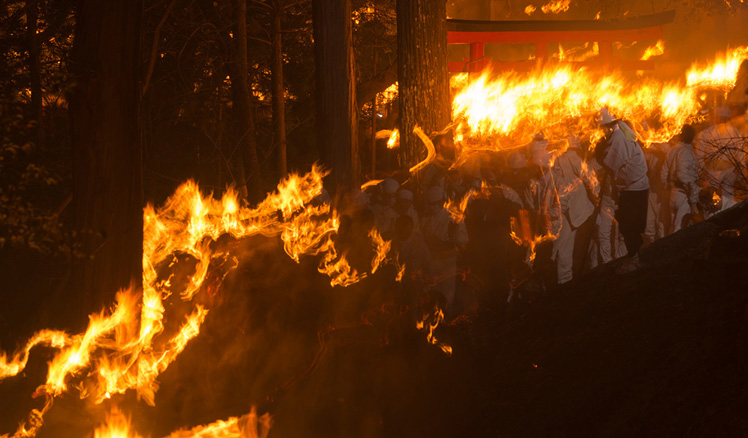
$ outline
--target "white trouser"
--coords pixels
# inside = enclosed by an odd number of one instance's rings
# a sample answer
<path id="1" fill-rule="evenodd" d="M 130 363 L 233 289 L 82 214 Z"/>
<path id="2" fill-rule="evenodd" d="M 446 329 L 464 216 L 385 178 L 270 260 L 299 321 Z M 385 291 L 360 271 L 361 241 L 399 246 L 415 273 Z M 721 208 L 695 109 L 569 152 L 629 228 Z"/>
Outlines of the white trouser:
<path id="1" fill-rule="evenodd" d="M 665 236 L 664 223 L 663 219 L 661 216 L 661 211 L 662 205 L 659 193 L 650 190 L 648 197 L 647 225 L 644 233 L 647 239 L 650 243 Z"/>
<path id="2" fill-rule="evenodd" d="M 684 217 L 690 213 L 690 207 L 686 193 L 682 190 L 677 188 L 672 188 L 670 194 L 670 203 L 672 231 L 674 233 L 678 231 L 682 228 Z"/>
<path id="3" fill-rule="evenodd" d="M 626 255 L 626 250 L 624 241 L 618 230 L 617 223 L 614 218 L 615 214 L 615 204 L 612 199 L 606 196 L 602 198 L 599 212 L 596 220 L 597 230 L 594 241 L 597 250 L 597 254 L 593 254 L 593 258 L 596 262 L 599 257 L 600 263 L 604 264 L 609 262 L 616 258 Z M 597 266 L 595 263 L 592 267 Z"/>
<path id="4" fill-rule="evenodd" d="M 557 238 L 553 243 L 553 255 L 557 265 L 558 284 L 562 284 L 572 280 L 573 276 L 573 259 L 574 245 L 576 233 L 576 229 L 573 229 L 568 219 L 566 214 L 561 214 L 562 225 Z"/>

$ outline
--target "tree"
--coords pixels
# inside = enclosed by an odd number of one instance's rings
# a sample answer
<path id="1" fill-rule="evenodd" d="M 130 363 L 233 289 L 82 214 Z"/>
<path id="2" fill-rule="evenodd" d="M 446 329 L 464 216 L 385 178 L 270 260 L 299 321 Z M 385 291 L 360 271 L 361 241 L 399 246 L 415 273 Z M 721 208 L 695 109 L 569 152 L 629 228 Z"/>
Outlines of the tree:
<path id="1" fill-rule="evenodd" d="M 142 280 L 142 214 L 141 147 L 139 126 L 140 30 L 142 3 L 136 0 L 82 0 L 76 14 L 75 36 L 71 59 L 71 70 L 74 82 L 69 101 L 73 147 L 73 214 L 77 229 L 87 234 L 81 239 L 88 257 L 78 262 L 73 271 L 72 290 L 79 299 L 70 301 L 83 315 L 109 301 L 115 291 Z"/>
<path id="2" fill-rule="evenodd" d="M 350 0 L 313 0 L 313 27 L 314 27 L 317 140 L 325 165 L 332 170 L 333 184 L 336 189 L 356 187 L 359 179 L 360 168 L 358 154 L 356 88 L 353 59 L 351 7 Z"/>
<path id="3" fill-rule="evenodd" d="M 272 95 L 273 115 L 273 142 L 277 149 L 278 157 L 278 170 L 281 178 L 285 176 L 287 172 L 285 110 L 285 92 L 283 76 L 282 21 L 284 8 L 284 4 L 283 0 L 275 0 L 272 2 L 271 23 L 272 61 L 272 87 L 273 91 Z"/>
<path id="4" fill-rule="evenodd" d="M 247 0 L 232 0 L 233 10 L 234 28 L 232 40 L 232 60 L 230 70 L 235 121 L 235 147 L 237 159 L 231 161 L 235 162 L 234 171 L 234 180 L 239 183 L 239 192 L 253 202 L 259 202 L 262 197 L 262 178 L 256 144 L 254 115 L 252 111 L 253 99 L 249 87 L 247 43 Z M 249 167 L 249 175 L 246 177 L 245 164 Z"/>
<path id="5" fill-rule="evenodd" d="M 446 0 L 397 0 L 398 65 L 400 114 L 400 146 L 403 159 L 402 164 L 406 170 L 426 156 L 424 147 L 413 133 L 414 126 L 418 125 L 427 133 L 444 130 L 449 124 L 451 119 L 451 105 L 447 59 Z"/>

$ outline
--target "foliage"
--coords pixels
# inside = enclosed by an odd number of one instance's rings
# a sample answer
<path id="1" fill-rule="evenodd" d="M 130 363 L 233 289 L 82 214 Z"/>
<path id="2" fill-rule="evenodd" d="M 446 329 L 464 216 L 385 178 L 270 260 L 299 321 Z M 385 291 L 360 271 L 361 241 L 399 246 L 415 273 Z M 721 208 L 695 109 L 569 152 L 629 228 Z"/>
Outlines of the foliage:
<path id="1" fill-rule="evenodd" d="M 41 86 L 44 104 L 42 120 L 34 120 L 30 107 L 32 80 L 29 70 L 29 44 L 25 10 L 26 2 L 10 2 L 0 9 L 0 25 L 3 31 L 0 35 L 0 46 L 7 48 L 0 53 L 0 76 L 4 79 L 0 84 L 0 247 L 25 247 L 47 253 L 69 252 L 72 247 L 71 235 L 63 230 L 60 218 L 61 208 L 60 200 L 68 193 L 71 173 L 64 94 L 67 81 L 66 60 L 72 42 L 72 2 L 67 0 L 40 2 L 37 37 L 40 48 Z"/>

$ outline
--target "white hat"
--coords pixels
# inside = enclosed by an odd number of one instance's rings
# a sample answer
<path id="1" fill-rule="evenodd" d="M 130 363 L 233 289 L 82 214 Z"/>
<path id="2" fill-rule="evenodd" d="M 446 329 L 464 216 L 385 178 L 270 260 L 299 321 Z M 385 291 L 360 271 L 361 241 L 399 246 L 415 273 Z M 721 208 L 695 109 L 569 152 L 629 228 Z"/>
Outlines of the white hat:
<path id="1" fill-rule="evenodd" d="M 613 116 L 607 108 L 602 108 L 596 117 L 596 120 L 599 125 L 606 125 L 614 122 L 620 119 L 614 116 Z"/>
<path id="2" fill-rule="evenodd" d="M 395 194 L 400 187 L 400 185 L 397 181 L 392 178 L 386 178 L 380 183 L 380 187 L 383 193 L 388 194 Z"/>
<path id="3" fill-rule="evenodd" d="M 432 186 L 427 190 L 426 195 L 426 201 L 431 204 L 436 203 L 444 199 L 444 191 L 441 187 L 437 186 Z"/>
<path id="4" fill-rule="evenodd" d="M 397 200 L 398 199 L 413 201 L 414 199 L 414 195 L 412 191 L 405 189 L 401 189 L 397 191 L 396 196 Z"/>

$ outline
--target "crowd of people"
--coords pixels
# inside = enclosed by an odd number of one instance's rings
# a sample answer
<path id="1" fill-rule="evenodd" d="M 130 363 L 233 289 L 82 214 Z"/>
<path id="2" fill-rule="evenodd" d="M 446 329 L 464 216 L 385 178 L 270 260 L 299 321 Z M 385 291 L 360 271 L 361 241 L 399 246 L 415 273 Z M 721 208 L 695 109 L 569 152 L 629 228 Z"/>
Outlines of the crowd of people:
<path id="1" fill-rule="evenodd" d="M 621 257 L 615 272 L 621 275 L 639 269 L 641 247 L 732 206 L 746 197 L 746 166 L 748 130 L 744 107 L 714 107 L 710 126 L 684 125 L 679 134 L 669 142 L 643 146 L 630 124 L 603 108 L 595 118 L 605 136 L 596 144 L 585 143 L 571 133 L 563 142 L 550 142 L 540 132 L 528 146 L 480 155 L 455 168 L 453 151 L 441 137 L 434 140 L 438 157 L 419 173 L 403 182 L 391 177 L 363 190 L 342 217 L 337 244 L 344 252 L 355 246 L 355 238 L 373 227 L 392 244 L 407 281 L 415 290 L 438 291 L 448 311 L 464 305 L 460 291 L 491 293 L 511 302 L 520 292 L 535 293 L 575 280 L 585 271 Z"/>

